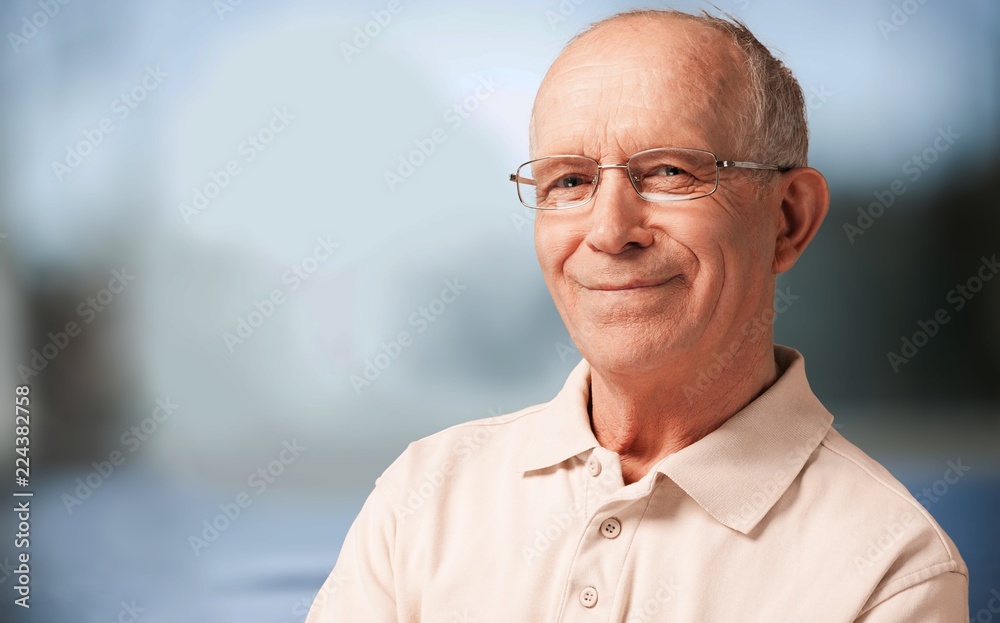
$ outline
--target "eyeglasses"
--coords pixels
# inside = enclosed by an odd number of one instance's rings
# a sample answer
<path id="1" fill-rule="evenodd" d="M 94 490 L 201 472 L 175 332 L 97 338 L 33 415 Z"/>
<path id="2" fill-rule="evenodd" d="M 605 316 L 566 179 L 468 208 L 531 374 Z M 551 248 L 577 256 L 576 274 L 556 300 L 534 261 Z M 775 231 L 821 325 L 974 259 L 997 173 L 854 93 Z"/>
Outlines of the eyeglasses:
<path id="1" fill-rule="evenodd" d="M 625 164 L 601 164 L 590 157 L 578 155 L 553 155 L 523 163 L 508 179 L 516 183 L 519 200 L 527 207 L 542 210 L 555 210 L 573 208 L 589 202 L 596 193 L 602 169 L 625 168 L 633 188 L 645 201 L 664 202 L 699 199 L 717 191 L 720 168 L 743 168 L 759 170 L 790 171 L 793 167 L 729 160 L 718 160 L 712 152 L 690 148 L 656 148 L 638 152 L 629 157 Z"/>

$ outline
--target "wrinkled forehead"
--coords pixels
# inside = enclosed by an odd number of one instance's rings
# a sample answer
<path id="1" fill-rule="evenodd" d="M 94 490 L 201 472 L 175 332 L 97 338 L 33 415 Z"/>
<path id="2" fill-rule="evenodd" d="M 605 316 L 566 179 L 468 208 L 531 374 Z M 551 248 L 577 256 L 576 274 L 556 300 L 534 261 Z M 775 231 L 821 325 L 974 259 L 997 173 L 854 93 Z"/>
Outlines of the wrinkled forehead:
<path id="1" fill-rule="evenodd" d="M 533 128 L 534 157 L 563 153 L 579 153 L 602 160 L 622 158 L 643 149 L 666 146 L 693 147 L 712 151 L 721 157 L 733 157 L 735 115 L 743 114 L 746 84 L 734 45 L 727 35 L 704 26 L 664 20 L 644 20 L 638 23 L 611 24 L 589 33 L 572 44 L 556 60 L 544 78 L 536 98 Z"/>

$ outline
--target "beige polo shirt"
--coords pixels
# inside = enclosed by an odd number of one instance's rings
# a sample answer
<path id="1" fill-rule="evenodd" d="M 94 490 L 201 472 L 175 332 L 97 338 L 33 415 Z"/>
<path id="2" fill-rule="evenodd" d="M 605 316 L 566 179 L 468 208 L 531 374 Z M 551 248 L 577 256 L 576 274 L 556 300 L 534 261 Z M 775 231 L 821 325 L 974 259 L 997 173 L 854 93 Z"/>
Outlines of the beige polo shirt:
<path id="1" fill-rule="evenodd" d="M 886 470 L 831 427 L 832 417 L 808 388 L 802 356 L 792 348 L 774 346 L 781 375 L 773 386 L 709 435 L 664 459 L 641 480 L 625 486 L 617 454 L 598 445 L 587 416 L 590 365 L 582 360 L 553 401 L 507 415 L 460 424 L 415 442 L 382 474 L 347 535 L 335 567 L 314 602 L 306 623 L 411 623 L 698 622 L 968 622 L 968 571 L 954 544 L 919 503 Z"/>

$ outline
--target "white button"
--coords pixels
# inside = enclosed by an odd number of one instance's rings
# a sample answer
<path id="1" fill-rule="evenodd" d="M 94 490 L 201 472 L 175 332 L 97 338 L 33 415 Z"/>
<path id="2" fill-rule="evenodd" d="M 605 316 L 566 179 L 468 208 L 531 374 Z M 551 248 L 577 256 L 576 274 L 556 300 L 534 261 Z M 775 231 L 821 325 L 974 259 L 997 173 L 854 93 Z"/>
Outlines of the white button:
<path id="1" fill-rule="evenodd" d="M 592 608 L 596 605 L 598 597 L 597 590 L 593 587 L 586 587 L 581 592 L 579 597 L 582 605 L 588 608 Z"/>
<path id="2" fill-rule="evenodd" d="M 609 518 L 602 523 L 601 530 L 601 535 L 608 539 L 614 539 L 621 533 L 621 523 L 615 518 Z"/>
<path id="3" fill-rule="evenodd" d="M 601 472 L 602 467 L 600 462 L 596 457 L 592 455 L 589 459 L 587 465 L 590 475 L 594 477 L 598 476 Z"/>

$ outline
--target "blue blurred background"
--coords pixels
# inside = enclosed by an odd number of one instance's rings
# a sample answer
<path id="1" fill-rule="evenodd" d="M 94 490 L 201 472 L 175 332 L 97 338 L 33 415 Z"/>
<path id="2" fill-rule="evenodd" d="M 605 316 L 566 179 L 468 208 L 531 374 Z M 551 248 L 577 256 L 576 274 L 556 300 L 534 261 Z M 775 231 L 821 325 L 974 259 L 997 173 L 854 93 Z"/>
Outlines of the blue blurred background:
<path id="1" fill-rule="evenodd" d="M 135 614 L 141 621 L 298 622 L 333 565 L 344 534 L 377 476 L 411 441 L 453 424 L 550 400 L 578 358 L 545 289 L 533 251 L 530 219 L 505 176 L 527 157 L 527 116 L 541 77 L 566 40 L 590 22 L 636 5 L 582 0 L 527 2 L 350 2 L 15 0 L 0 9 L 8 46 L 0 55 L 0 342 L 5 365 L 0 396 L 31 386 L 30 482 L 31 498 L 31 611 L 14 606 L 16 514 L 0 513 L 0 618 L 6 621 L 110 621 Z M 809 103 L 811 162 L 829 177 L 833 202 L 827 221 L 805 258 L 779 284 L 798 299 L 776 319 L 776 339 L 805 353 L 811 382 L 842 433 L 892 470 L 952 535 L 971 569 L 970 608 L 974 619 L 1000 584 L 1000 281 L 969 281 L 1000 248 L 996 190 L 999 6 L 993 2 L 719 0 L 718 6 L 744 21 L 796 71 Z M 16 430 L 12 416 L 0 428 L 0 457 L 13 470 Z M 924 341 L 918 333 L 943 308 L 948 319 Z M 956 482 L 944 483 L 950 461 L 970 468 Z M 450 305 L 434 301 L 446 287 L 460 294 Z M 704 3 L 677 2 L 673 7 L 697 11 Z M 10 501 L 13 473 L 0 488 Z"/>

